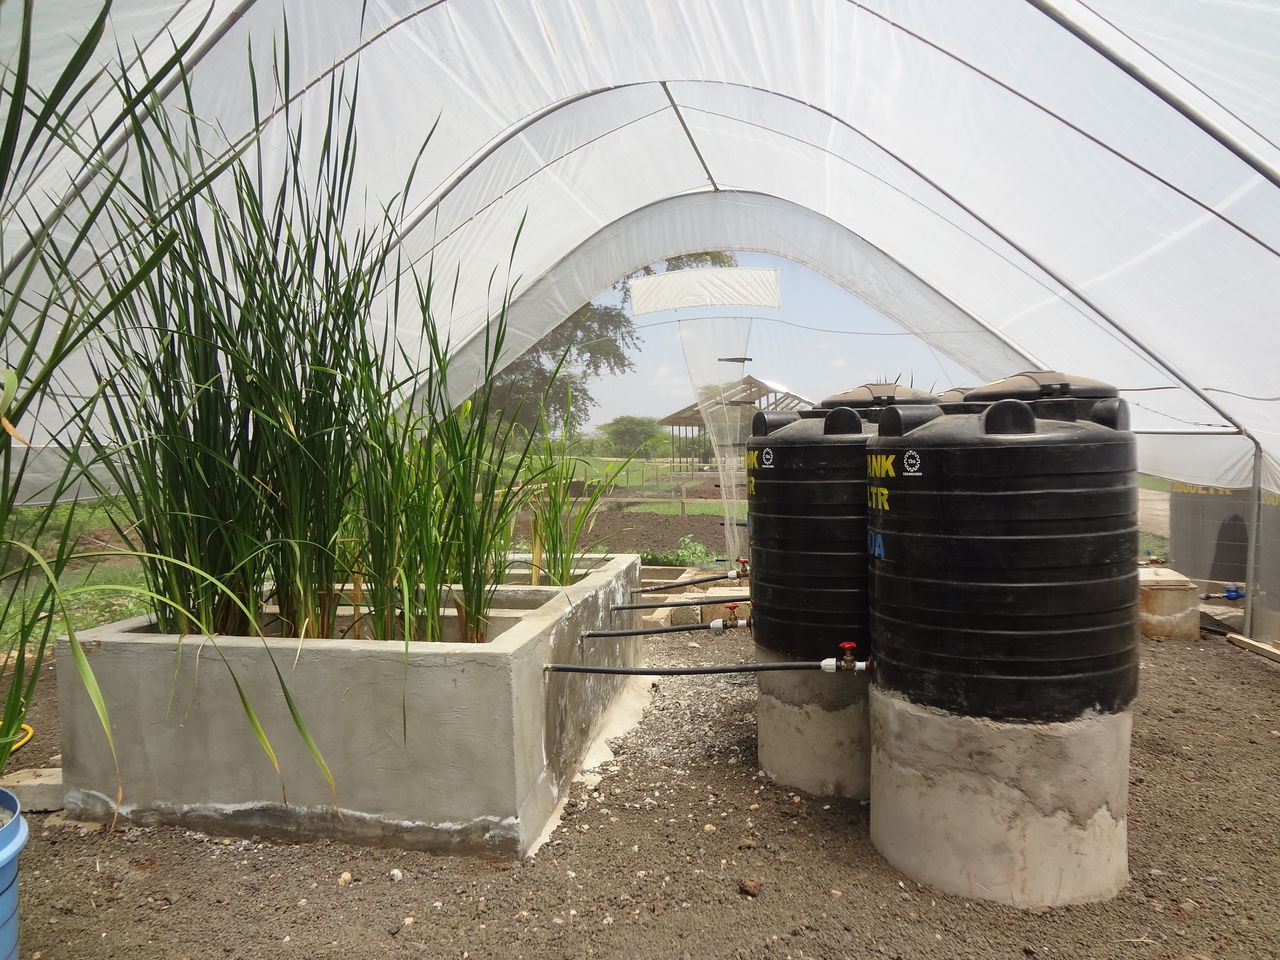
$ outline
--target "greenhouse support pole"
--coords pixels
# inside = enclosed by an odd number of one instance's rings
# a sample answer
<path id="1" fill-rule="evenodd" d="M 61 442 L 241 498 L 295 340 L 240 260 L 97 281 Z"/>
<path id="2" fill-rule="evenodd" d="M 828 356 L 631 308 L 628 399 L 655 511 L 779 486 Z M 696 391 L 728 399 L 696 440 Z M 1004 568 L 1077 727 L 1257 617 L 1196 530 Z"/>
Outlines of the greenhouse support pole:
<path id="1" fill-rule="evenodd" d="M 1246 575 L 1247 585 L 1242 632 L 1247 637 L 1253 637 L 1253 619 L 1255 599 L 1257 592 L 1257 556 L 1261 533 L 1262 448 L 1260 442 L 1250 434 L 1246 434 L 1254 443 L 1254 456 L 1250 502 L 1249 536 L 1246 565 Z"/>
<path id="2" fill-rule="evenodd" d="M 1076 22 L 1050 0 L 1028 0 L 1029 4 L 1067 31 L 1183 116 L 1274 186 L 1280 187 L 1280 174 L 1260 155 L 1185 99 L 1172 91 L 1138 64 L 1115 51 L 1102 40 Z M 1131 41 L 1130 37 L 1105 18 L 1099 17 L 1108 25 Z M 1150 51 L 1134 41 L 1146 54 Z"/>

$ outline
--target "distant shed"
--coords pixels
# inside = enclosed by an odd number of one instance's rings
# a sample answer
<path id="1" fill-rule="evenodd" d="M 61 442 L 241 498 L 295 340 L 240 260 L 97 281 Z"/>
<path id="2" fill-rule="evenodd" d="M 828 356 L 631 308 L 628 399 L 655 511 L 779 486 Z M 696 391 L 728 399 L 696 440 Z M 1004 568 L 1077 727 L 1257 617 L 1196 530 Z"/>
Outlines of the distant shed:
<path id="1" fill-rule="evenodd" d="M 659 425 L 670 427 L 673 459 L 709 461 L 710 455 L 706 440 L 709 418 L 713 421 L 716 440 L 735 449 L 744 447 L 752 416 L 759 410 L 797 410 L 813 407 L 815 402 L 789 391 L 783 386 L 748 376 L 710 391 L 703 398 L 659 420 Z"/>

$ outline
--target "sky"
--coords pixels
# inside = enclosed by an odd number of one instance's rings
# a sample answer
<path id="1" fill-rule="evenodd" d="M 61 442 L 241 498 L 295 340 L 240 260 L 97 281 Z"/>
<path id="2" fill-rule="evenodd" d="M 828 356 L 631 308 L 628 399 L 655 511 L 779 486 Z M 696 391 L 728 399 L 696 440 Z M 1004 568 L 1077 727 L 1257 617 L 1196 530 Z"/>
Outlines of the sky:
<path id="1" fill-rule="evenodd" d="M 867 382 L 896 381 L 927 390 L 941 391 L 954 386 L 977 386 L 975 377 L 830 280 L 802 265 L 772 255 L 738 252 L 739 266 L 776 268 L 780 271 L 781 308 L 744 307 L 690 308 L 658 312 L 633 318 L 643 346 L 633 355 L 635 370 L 620 376 L 606 376 L 589 386 L 599 405 L 592 410 L 591 428 L 623 415 L 665 417 L 695 400 L 691 371 L 698 380 L 738 380 L 744 373 L 783 386 L 789 391 L 816 402 L 832 394 Z M 719 364 L 717 357 L 751 357 L 746 364 Z M 691 347 L 688 358 L 682 345 L 681 327 Z"/>

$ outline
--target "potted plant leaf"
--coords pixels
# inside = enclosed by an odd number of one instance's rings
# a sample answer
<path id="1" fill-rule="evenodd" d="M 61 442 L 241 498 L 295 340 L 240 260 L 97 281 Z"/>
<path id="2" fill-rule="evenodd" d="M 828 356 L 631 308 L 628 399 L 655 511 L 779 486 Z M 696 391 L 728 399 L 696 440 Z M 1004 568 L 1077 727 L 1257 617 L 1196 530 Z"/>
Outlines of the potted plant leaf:
<path id="1" fill-rule="evenodd" d="M 3 646 L 3 712 L 0 718 L 0 773 L 20 738 L 53 636 L 56 610 L 66 593 L 59 582 L 73 556 L 69 535 L 75 510 L 58 510 L 59 501 L 73 493 L 79 476 L 65 438 L 54 437 L 38 448 L 27 437 L 36 408 L 49 418 L 50 400 L 67 363 L 156 264 L 173 242 L 170 234 L 124 235 L 109 266 L 102 266 L 91 226 L 120 185 L 120 167 L 113 148 L 131 135 L 130 122 L 157 86 L 177 69 L 195 33 L 139 84 L 119 96 L 117 108 L 85 125 L 80 114 L 94 85 L 110 85 L 110 73 L 99 73 L 93 62 L 108 23 L 111 3 L 101 4 L 45 89 L 32 85 L 32 65 L 40 61 L 33 3 L 19 4 L 13 56 L 0 77 L 0 103 L 4 103 L 0 137 L 0 352 L 0 642 Z M 25 842 L 27 828 L 15 795 L 0 789 L 0 931 L 0 955 L 17 956 L 17 857 Z M 80 677 L 106 729 L 106 713 L 82 653 L 75 658 Z M 50 155 L 69 160 L 55 179 L 43 179 Z M 70 643 L 79 655 L 73 631 Z"/>

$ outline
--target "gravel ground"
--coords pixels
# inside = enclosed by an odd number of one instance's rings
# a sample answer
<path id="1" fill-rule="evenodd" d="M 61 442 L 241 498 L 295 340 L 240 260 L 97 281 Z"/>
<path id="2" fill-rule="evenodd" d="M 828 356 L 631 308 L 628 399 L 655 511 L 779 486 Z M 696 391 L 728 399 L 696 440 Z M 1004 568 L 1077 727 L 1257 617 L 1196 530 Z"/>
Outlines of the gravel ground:
<path id="1" fill-rule="evenodd" d="M 575 789 L 558 827 L 536 855 L 523 861 L 450 858 L 342 845 L 258 843 L 165 828 L 92 829 L 51 816 L 30 816 L 32 835 L 22 862 L 23 957 L 51 960 L 86 958 L 472 957 L 787 958 L 1119 958 L 1257 960 L 1280 957 L 1280 849 L 1274 815 L 1280 772 L 1280 667 L 1208 636 L 1199 645 L 1145 643 L 1132 768 L 1130 885 L 1110 903 L 1025 912 L 938 894 L 899 875 L 881 860 L 867 839 L 867 811 L 861 803 L 810 796 L 773 784 L 755 768 L 754 680 L 744 675 L 660 679 L 639 725 L 610 741 L 615 755 Z M 651 663 L 735 662 L 749 657 L 749 640 L 668 635 L 647 640 Z"/>

